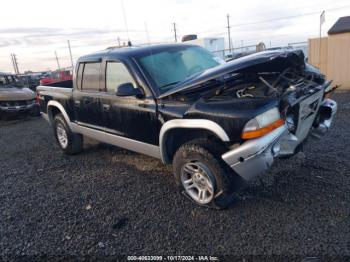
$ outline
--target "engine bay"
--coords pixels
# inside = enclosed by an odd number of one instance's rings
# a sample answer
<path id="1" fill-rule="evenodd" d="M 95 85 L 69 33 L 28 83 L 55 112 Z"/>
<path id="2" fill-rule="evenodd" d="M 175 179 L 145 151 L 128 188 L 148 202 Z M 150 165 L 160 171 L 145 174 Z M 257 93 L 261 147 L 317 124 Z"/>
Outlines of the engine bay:
<path id="1" fill-rule="evenodd" d="M 281 73 L 279 72 L 268 72 L 258 73 L 252 77 L 248 75 L 248 79 L 251 78 L 255 80 L 255 81 L 245 83 L 235 87 L 236 91 L 235 93 L 237 98 L 250 97 L 276 97 L 280 98 L 292 92 L 296 92 L 298 97 L 301 95 L 307 94 L 309 90 L 314 88 L 318 86 L 324 82 L 324 79 L 319 76 L 317 76 L 313 73 L 292 68 L 288 68 Z"/>

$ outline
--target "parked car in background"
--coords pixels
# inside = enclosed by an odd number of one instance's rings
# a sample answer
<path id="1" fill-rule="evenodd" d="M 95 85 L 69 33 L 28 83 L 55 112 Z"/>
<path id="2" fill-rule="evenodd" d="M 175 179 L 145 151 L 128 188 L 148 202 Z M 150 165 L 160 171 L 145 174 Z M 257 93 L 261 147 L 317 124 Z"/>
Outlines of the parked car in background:
<path id="1" fill-rule="evenodd" d="M 19 76 L 20 80 L 23 84 L 24 86 L 29 88 L 30 89 L 35 92 L 36 91 L 36 87 L 40 85 L 40 77 L 39 75 L 27 74 L 25 75 L 21 75 Z"/>
<path id="2" fill-rule="evenodd" d="M 240 52 L 236 52 L 229 54 L 228 53 L 225 57 L 225 61 L 228 62 L 235 59 L 256 53 L 256 51 L 244 51 Z"/>
<path id="3" fill-rule="evenodd" d="M 40 110 L 38 102 L 36 98 L 36 93 L 31 90 L 23 85 L 23 84 L 17 76 L 11 74 L 5 73 L 0 73 L 0 118 L 2 119 L 6 118 L 10 116 L 19 115 L 26 115 L 30 114 L 35 115 L 40 115 Z"/>
<path id="4" fill-rule="evenodd" d="M 262 52 L 239 58 L 227 63 L 217 59 L 208 51 L 201 47 L 185 44 L 169 44 L 144 47 L 113 49 L 81 57 L 78 61 L 74 80 L 38 87 L 39 100 L 43 116 L 49 121 L 53 128 L 55 137 L 62 151 L 67 154 L 76 154 L 82 150 L 84 136 L 161 159 L 164 164 L 172 164 L 176 186 L 189 198 L 198 204 L 222 208 L 229 204 L 235 191 L 242 180 L 250 180 L 269 169 L 275 159 L 295 155 L 310 135 L 320 137 L 327 132 L 337 111 L 337 103 L 329 98 L 331 85 L 318 70 L 304 62 L 304 54 L 300 51 L 284 51 Z"/>
<path id="5" fill-rule="evenodd" d="M 40 85 L 43 85 L 50 84 L 63 81 L 72 80 L 72 74 L 70 70 L 59 70 L 57 71 L 48 73 L 44 78 L 40 79 Z"/>

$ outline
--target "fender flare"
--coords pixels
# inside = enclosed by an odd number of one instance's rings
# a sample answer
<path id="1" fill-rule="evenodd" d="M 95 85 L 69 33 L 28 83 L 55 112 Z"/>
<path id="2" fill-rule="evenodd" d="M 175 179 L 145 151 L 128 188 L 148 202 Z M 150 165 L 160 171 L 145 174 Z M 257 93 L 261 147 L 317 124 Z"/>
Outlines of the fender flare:
<path id="1" fill-rule="evenodd" d="M 175 128 L 192 129 L 202 129 L 210 131 L 213 133 L 224 142 L 229 142 L 230 140 L 227 134 L 221 126 L 214 122 L 210 120 L 202 119 L 173 119 L 175 120 L 170 120 L 164 123 L 160 131 L 159 139 L 160 153 L 162 162 L 166 164 L 171 162 L 167 153 L 166 142 L 167 135 L 169 131 Z"/>
<path id="2" fill-rule="evenodd" d="M 49 119 L 51 124 L 53 123 L 53 118 L 52 113 L 50 109 L 50 107 L 55 107 L 59 109 L 65 119 L 66 123 L 70 126 L 71 126 L 71 122 L 69 117 L 67 113 L 61 103 L 60 103 L 56 101 L 52 100 L 48 102 L 47 109 Z"/>

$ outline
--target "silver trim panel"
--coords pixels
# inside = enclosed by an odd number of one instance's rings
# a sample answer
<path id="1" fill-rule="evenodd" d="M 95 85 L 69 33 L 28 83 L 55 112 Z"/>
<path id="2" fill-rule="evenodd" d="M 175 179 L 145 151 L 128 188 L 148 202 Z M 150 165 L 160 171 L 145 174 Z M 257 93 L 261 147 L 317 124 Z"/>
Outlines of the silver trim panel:
<path id="1" fill-rule="evenodd" d="M 279 156 L 282 157 L 290 156 L 294 154 L 295 150 L 300 143 L 299 139 L 293 134 L 291 133 L 289 133 L 281 139 L 280 144 L 280 149 Z"/>
<path id="2" fill-rule="evenodd" d="M 286 126 L 283 125 L 270 133 L 260 138 L 249 140 L 245 142 L 240 146 L 222 155 L 222 159 L 239 175 L 244 179 L 249 180 L 262 173 L 266 171 L 273 163 L 274 157 L 278 156 L 280 148 L 279 141 L 283 137 L 289 133 Z"/>
<path id="3" fill-rule="evenodd" d="M 47 107 L 48 116 L 49 116 L 50 123 L 53 123 L 53 118 L 52 113 L 50 107 L 57 107 L 59 109 L 66 121 L 66 122 L 72 130 L 73 130 L 70 119 L 64 108 L 59 102 L 52 100 L 48 102 Z"/>
<path id="4" fill-rule="evenodd" d="M 170 130 L 175 128 L 192 129 L 204 129 L 212 132 L 219 137 L 222 141 L 226 142 L 230 141 L 228 136 L 221 126 L 214 122 L 210 120 L 202 119 L 173 119 L 175 120 L 170 120 L 164 123 L 160 131 L 159 140 L 160 150 L 162 162 L 166 164 L 170 162 L 169 157 L 167 154 L 166 144 L 165 143 L 167 134 Z"/>
<path id="5" fill-rule="evenodd" d="M 116 135 L 93 129 L 86 127 L 81 126 L 75 123 L 71 123 L 72 129 L 76 132 L 88 137 L 95 139 L 99 141 L 117 146 L 123 148 L 136 152 L 160 159 L 160 151 L 158 146 L 153 145 L 134 140 Z"/>
<path id="6" fill-rule="evenodd" d="M 73 132 L 78 133 L 105 143 L 111 144 L 120 147 L 133 151 L 154 157 L 160 159 L 160 151 L 158 146 L 153 145 L 145 143 L 113 134 L 106 133 L 111 132 L 115 133 L 116 131 L 102 127 L 79 122 L 77 123 L 71 122 L 68 115 L 61 104 L 59 102 L 51 100 L 47 106 L 48 114 L 42 114 L 44 118 L 47 118 L 51 124 L 53 119 L 50 107 L 57 107 L 61 112 L 70 128 Z M 90 127 L 81 126 L 83 125 L 89 126 Z M 99 128 L 101 130 L 95 130 Z"/>
<path id="7" fill-rule="evenodd" d="M 124 134 L 115 130 L 111 129 L 101 126 L 94 125 L 83 122 L 77 121 L 75 123 L 79 124 L 78 125 L 90 128 L 96 129 L 102 131 L 103 131 L 114 134 L 121 136 L 125 135 Z"/>

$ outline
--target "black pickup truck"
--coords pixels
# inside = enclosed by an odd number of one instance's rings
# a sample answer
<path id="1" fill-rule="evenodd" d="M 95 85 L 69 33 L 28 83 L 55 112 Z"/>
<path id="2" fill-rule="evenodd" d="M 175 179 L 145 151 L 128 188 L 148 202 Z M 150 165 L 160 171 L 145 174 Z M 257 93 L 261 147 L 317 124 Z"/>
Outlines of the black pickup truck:
<path id="1" fill-rule="evenodd" d="M 329 98 L 332 89 L 331 85 L 318 70 L 306 63 L 302 51 L 274 51 L 257 53 L 225 63 L 201 47 L 185 44 L 168 44 L 143 47 L 130 47 L 119 49 L 111 49 L 81 57 L 77 62 L 74 79 L 49 86 L 41 86 L 37 87 L 42 114 L 51 124 L 60 147 L 66 154 L 76 154 L 82 150 L 84 136 L 161 159 L 164 164 L 172 163 L 176 184 L 182 192 L 196 203 L 220 208 L 228 205 L 237 186 L 243 180 L 250 180 L 268 169 L 276 158 L 287 157 L 296 154 L 308 136 L 321 137 L 329 128 L 337 109 L 337 103 Z"/>

